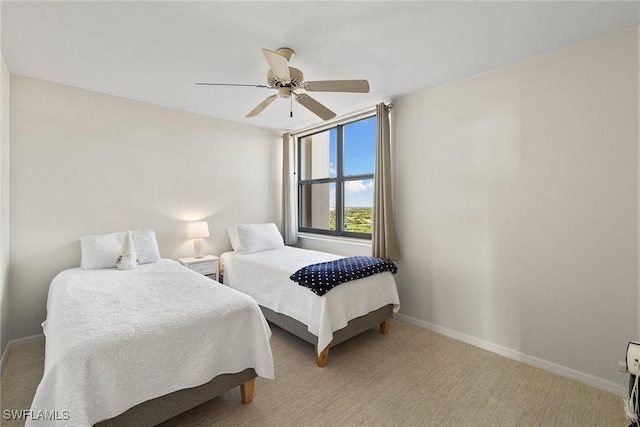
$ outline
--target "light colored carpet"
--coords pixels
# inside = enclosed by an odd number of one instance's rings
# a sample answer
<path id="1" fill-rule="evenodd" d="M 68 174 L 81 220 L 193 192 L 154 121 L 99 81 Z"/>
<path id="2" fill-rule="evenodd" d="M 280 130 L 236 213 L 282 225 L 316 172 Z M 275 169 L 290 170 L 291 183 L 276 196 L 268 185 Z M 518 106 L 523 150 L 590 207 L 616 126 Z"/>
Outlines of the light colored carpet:
<path id="1" fill-rule="evenodd" d="M 390 334 L 385 337 L 373 329 L 329 351 L 329 365 L 324 369 L 316 367 L 312 346 L 273 325 L 272 345 L 276 367 L 276 380 L 257 379 L 254 400 L 251 404 L 241 405 L 239 387 L 188 412 L 163 423 L 162 427 L 231 425 L 248 426 L 548 426 L 627 426 L 620 397 L 474 347 L 393 319 Z M 13 349 L 2 377 L 1 410 L 28 408 L 42 373 L 44 345 L 40 342 Z M 17 426 L 23 423 L 3 421 L 2 426 Z"/>

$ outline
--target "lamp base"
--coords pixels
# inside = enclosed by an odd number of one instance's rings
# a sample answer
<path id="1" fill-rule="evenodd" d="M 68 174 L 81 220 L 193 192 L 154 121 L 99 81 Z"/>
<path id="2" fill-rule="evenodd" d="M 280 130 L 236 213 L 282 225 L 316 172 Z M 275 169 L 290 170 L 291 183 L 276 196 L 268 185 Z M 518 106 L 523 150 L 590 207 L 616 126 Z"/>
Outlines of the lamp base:
<path id="1" fill-rule="evenodd" d="M 202 248 L 202 238 L 197 238 L 195 239 L 194 240 L 194 258 L 203 258 L 204 256 Z"/>

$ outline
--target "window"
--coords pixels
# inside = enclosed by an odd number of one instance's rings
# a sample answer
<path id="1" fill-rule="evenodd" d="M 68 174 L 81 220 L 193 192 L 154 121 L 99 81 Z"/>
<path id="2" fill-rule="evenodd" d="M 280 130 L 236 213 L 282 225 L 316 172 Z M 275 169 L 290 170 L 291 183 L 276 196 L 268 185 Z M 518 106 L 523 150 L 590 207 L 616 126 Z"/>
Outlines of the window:
<path id="1" fill-rule="evenodd" d="M 373 197 L 375 138 L 376 118 L 372 116 L 364 119 L 336 126 L 326 130 L 298 138 L 298 199 L 299 231 L 370 239 L 373 225 Z"/>

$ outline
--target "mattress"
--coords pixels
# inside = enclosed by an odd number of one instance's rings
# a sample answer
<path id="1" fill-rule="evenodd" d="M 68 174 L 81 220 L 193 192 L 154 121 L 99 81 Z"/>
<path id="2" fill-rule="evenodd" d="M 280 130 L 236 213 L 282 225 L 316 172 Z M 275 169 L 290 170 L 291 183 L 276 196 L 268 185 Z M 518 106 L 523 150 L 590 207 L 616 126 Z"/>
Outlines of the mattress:
<path id="1" fill-rule="evenodd" d="M 383 306 L 393 304 L 395 313 L 399 310 L 400 304 L 397 289 L 393 275 L 389 271 L 339 285 L 320 297 L 307 288 L 300 286 L 289 278 L 295 271 L 307 265 L 344 258 L 338 255 L 291 247 L 248 254 L 240 252 L 226 252 L 221 256 L 224 266 L 224 284 L 251 295 L 260 305 L 293 318 L 307 325 L 309 332 L 318 337 L 317 351 L 321 353 L 331 342 L 334 332 L 345 327 L 350 320 L 362 316 Z"/>
<path id="2" fill-rule="evenodd" d="M 62 425 L 89 425 L 113 417 L 142 402 L 182 389 L 202 385 L 220 374 L 240 372 L 247 368 L 254 368 L 258 376 L 274 378 L 274 366 L 269 342 L 271 331 L 256 302 L 251 298 L 184 267 L 172 260 L 164 259 L 157 263 L 141 265 L 132 270 L 103 269 L 99 270 L 72 269 L 63 271 L 55 277 L 50 286 L 47 307 L 47 318 L 43 325 L 46 341 L 44 374 L 31 408 L 34 417 L 55 410 L 57 416 L 27 421 L 27 426 Z"/>

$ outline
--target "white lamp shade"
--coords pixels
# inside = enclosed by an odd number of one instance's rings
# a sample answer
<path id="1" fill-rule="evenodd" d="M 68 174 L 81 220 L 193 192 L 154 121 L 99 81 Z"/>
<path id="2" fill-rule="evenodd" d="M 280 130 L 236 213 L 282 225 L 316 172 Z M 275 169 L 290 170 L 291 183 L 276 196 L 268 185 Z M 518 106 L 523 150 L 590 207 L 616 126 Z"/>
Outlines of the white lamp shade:
<path id="1" fill-rule="evenodd" d="M 187 237 L 190 238 L 198 238 L 209 237 L 208 223 L 204 221 L 197 222 L 193 222 L 188 224 L 188 228 Z"/>

